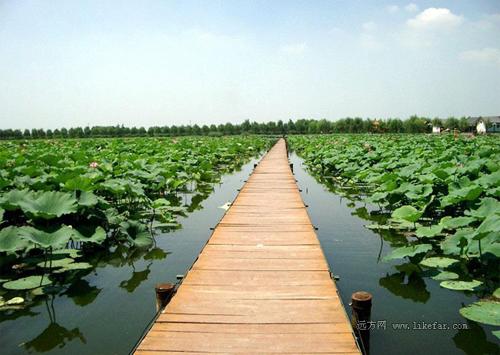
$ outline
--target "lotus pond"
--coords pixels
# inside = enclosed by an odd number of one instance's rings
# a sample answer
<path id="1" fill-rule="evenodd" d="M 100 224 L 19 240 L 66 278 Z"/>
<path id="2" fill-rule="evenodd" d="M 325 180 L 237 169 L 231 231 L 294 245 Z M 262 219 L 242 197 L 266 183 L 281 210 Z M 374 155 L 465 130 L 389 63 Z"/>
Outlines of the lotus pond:
<path id="1" fill-rule="evenodd" d="M 146 261 L 166 257 L 164 250 L 156 248 L 155 235 L 181 228 L 178 219 L 185 217 L 198 208 L 201 202 L 209 196 L 223 175 L 233 171 L 260 154 L 272 144 L 272 139 L 253 137 L 174 139 L 114 139 L 14 141 L 0 143 L 0 319 L 17 318 L 29 313 L 29 305 L 54 295 L 69 292 L 78 297 L 78 286 L 89 289 L 89 285 L 82 285 L 79 276 L 89 273 L 99 261 L 110 258 L 114 260 L 118 254 L 121 263 L 143 257 Z M 133 289 L 136 281 L 131 280 L 129 286 Z M 188 202 L 179 196 L 189 196 Z"/>
<path id="2" fill-rule="evenodd" d="M 390 244 L 390 251 L 385 253 L 380 250 L 377 260 L 392 265 L 397 274 L 380 281 L 381 286 L 396 288 L 411 293 L 411 287 L 404 282 L 426 277 L 453 296 L 456 292 L 474 296 L 475 301 L 464 303 L 453 310 L 465 320 L 486 326 L 492 337 L 500 337 L 500 204 L 500 140 L 498 136 L 468 137 L 413 135 L 330 135 L 326 136 L 294 136 L 289 139 L 290 145 L 304 160 L 309 172 L 320 182 L 337 195 L 347 199 L 355 215 L 368 221 L 364 228 L 374 231 Z M 436 309 L 436 314 L 445 311 Z"/>

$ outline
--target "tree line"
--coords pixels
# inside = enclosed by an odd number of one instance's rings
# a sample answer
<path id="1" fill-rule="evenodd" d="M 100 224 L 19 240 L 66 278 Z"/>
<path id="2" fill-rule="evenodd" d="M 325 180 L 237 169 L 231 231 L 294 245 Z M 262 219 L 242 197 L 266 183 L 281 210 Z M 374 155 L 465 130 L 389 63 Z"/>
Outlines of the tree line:
<path id="1" fill-rule="evenodd" d="M 216 125 L 190 125 L 154 126 L 147 129 L 143 127 L 126 127 L 122 125 L 112 126 L 103 126 L 64 128 L 51 130 L 37 129 L 4 129 L 0 130 L 0 139 L 23 139 L 74 138 L 109 137 L 151 136 L 172 136 L 195 135 L 217 136 L 224 135 L 253 134 L 279 135 L 288 134 L 317 134 L 340 133 L 426 133 L 431 132 L 433 125 L 452 130 L 466 131 L 470 128 L 467 117 L 442 119 L 413 116 L 405 120 L 394 118 L 381 120 L 375 119 L 347 118 L 331 121 L 324 119 L 301 119 L 285 122 L 281 120 L 262 123 L 246 120 L 240 124 L 229 123 Z"/>

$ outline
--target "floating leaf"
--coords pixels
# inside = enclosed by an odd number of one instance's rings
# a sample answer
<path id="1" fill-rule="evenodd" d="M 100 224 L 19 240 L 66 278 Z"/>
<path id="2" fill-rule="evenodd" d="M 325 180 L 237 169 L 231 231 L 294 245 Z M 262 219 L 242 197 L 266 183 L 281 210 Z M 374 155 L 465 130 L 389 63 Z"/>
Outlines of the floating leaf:
<path id="1" fill-rule="evenodd" d="M 393 211 L 391 217 L 397 219 L 402 219 L 411 222 L 415 222 L 422 216 L 423 212 L 418 210 L 415 207 L 407 205 L 399 208 Z"/>
<path id="2" fill-rule="evenodd" d="M 5 300 L 5 305 L 17 305 L 21 304 L 25 302 L 24 298 L 20 297 L 15 297 L 6 301 Z"/>
<path id="3" fill-rule="evenodd" d="M 76 262 L 67 265 L 54 271 L 54 273 L 60 273 L 68 271 L 77 270 L 82 270 L 92 268 L 92 265 L 88 263 L 84 262 Z"/>
<path id="4" fill-rule="evenodd" d="M 26 290 L 36 288 L 42 286 L 48 285 L 52 283 L 52 282 L 48 277 L 36 276 L 31 276 L 11 281 L 7 282 L 2 285 L 3 288 L 11 290 Z"/>
<path id="5" fill-rule="evenodd" d="M 498 338 L 499 340 L 500 338 L 500 330 L 495 330 L 497 331 L 492 331 L 492 334 Z"/>
<path id="6" fill-rule="evenodd" d="M 51 267 L 53 268 L 64 267 L 68 265 L 69 264 L 74 262 L 74 259 L 70 258 L 61 258 L 63 259 L 58 259 L 50 261 L 45 262 L 41 262 L 37 264 L 39 267 L 43 267 L 47 268 Z"/>
<path id="7" fill-rule="evenodd" d="M 394 259 L 400 259 L 406 257 L 414 256 L 418 254 L 428 252 L 426 251 L 432 250 L 432 245 L 428 244 L 417 244 L 419 245 L 414 245 L 397 248 L 393 250 L 387 255 L 384 258 L 385 262 L 386 261 Z"/>
<path id="8" fill-rule="evenodd" d="M 68 255 L 72 258 L 78 258 L 76 257 L 80 256 L 80 250 L 74 249 L 60 249 L 52 251 L 52 254 L 57 255 Z"/>
<path id="9" fill-rule="evenodd" d="M 428 227 L 426 226 L 422 226 L 418 228 L 417 227 L 416 233 L 415 231 L 417 237 L 422 238 L 431 238 L 436 236 L 440 234 L 443 228 L 443 226 L 439 225 L 433 225 Z"/>
<path id="10" fill-rule="evenodd" d="M 477 280 L 473 280 L 471 281 L 444 281 L 440 283 L 440 286 L 448 289 L 455 290 L 471 290 L 471 291 L 482 284 L 482 282 Z"/>
<path id="11" fill-rule="evenodd" d="M 452 280 L 458 279 L 459 277 L 459 275 L 453 272 L 445 271 L 441 271 L 440 273 L 432 277 L 432 279 L 439 281 Z"/>
<path id="12" fill-rule="evenodd" d="M 494 297 L 500 299 L 500 288 L 498 288 L 494 291 L 493 295 Z"/>
<path id="13" fill-rule="evenodd" d="M 436 268 L 445 268 L 457 262 L 458 262 L 458 260 L 445 257 L 430 257 L 425 259 L 424 259 L 419 263 L 422 265 L 427 267 Z"/>
<path id="14" fill-rule="evenodd" d="M 460 309 L 460 314 L 467 319 L 481 323 L 497 326 L 500 326 L 500 302 L 492 301 L 479 301 L 467 306 Z"/>

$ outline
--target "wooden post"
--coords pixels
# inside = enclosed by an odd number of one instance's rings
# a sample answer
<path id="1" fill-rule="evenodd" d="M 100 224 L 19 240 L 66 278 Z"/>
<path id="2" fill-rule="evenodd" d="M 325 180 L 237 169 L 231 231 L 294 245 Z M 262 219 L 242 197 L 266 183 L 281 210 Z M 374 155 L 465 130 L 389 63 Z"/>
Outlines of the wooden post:
<path id="1" fill-rule="evenodd" d="M 293 174 L 293 163 L 289 163 L 290 168 Z"/>
<path id="2" fill-rule="evenodd" d="M 175 289 L 175 284 L 169 283 L 160 283 L 155 286 L 156 300 L 156 307 L 157 311 L 158 311 L 166 306 L 172 297 L 174 293 Z"/>
<path id="3" fill-rule="evenodd" d="M 352 294 L 351 298 L 352 318 L 352 326 L 362 345 L 363 351 L 365 355 L 369 354 L 369 341 L 370 322 L 372 302 L 372 296 L 370 293 L 363 291 L 359 291 Z"/>
<path id="4" fill-rule="evenodd" d="M 256 163 L 254 163 L 254 170 L 256 168 L 258 164 Z"/>

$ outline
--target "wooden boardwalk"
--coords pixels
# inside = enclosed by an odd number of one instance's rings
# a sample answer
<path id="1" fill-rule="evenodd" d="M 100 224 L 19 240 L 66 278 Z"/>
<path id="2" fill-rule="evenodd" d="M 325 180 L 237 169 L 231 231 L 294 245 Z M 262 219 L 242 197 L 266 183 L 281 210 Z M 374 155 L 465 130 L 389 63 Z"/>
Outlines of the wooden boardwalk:
<path id="1" fill-rule="evenodd" d="M 137 349 L 136 354 L 168 353 L 285 353 L 360 354 L 353 335 L 351 325 L 341 302 L 327 264 L 288 163 L 285 141 L 281 138 L 262 160 L 214 231 L 208 242 L 172 299 L 152 327 Z"/>

